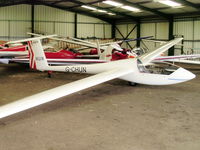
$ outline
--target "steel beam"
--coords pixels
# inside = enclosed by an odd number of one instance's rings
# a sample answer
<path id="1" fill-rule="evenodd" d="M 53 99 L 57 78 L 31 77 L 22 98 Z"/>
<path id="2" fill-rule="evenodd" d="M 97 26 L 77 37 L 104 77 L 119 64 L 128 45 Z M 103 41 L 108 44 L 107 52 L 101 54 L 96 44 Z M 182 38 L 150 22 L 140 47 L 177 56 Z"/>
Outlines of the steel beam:
<path id="1" fill-rule="evenodd" d="M 137 24 L 137 38 L 140 38 L 141 36 L 141 23 L 139 21 Z M 140 47 L 140 40 L 137 40 L 136 45 L 138 47 Z"/>
<path id="2" fill-rule="evenodd" d="M 171 40 L 174 38 L 173 33 L 173 27 L 174 19 L 170 19 L 169 22 L 169 30 L 168 39 Z M 168 52 L 168 56 L 173 56 L 174 54 L 174 47 L 173 47 L 169 49 Z"/>
<path id="3" fill-rule="evenodd" d="M 35 21 L 35 15 L 34 17 L 35 11 L 35 7 L 33 3 L 31 6 L 31 32 L 34 33 L 35 31 L 34 23 Z M 33 35 L 30 36 L 33 37 Z"/>
<path id="4" fill-rule="evenodd" d="M 78 18 L 77 19 L 78 15 L 79 14 L 75 13 L 74 20 L 75 20 L 74 23 L 74 28 L 75 26 L 74 31 L 74 37 L 77 38 L 77 28 L 78 30 L 77 26 L 77 22 Z"/>

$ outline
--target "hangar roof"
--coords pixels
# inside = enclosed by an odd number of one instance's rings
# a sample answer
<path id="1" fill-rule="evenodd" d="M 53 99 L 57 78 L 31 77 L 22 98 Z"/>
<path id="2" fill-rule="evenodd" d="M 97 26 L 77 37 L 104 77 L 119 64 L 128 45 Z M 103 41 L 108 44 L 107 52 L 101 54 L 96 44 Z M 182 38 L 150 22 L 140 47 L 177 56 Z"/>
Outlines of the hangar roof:
<path id="1" fill-rule="evenodd" d="M 200 15 L 200 0 L 1 0 L 0 5 L 1 7 L 20 4 L 25 4 L 44 5 L 64 10 L 80 13 L 86 15 L 95 17 L 101 19 L 105 21 L 110 22 L 118 20 L 128 20 L 139 21 L 143 19 L 154 18 L 166 19 L 168 20 L 174 17 L 184 16 L 191 15 Z M 104 1 L 111 1 L 120 5 L 114 6 L 109 4 Z M 179 5 L 175 6 L 170 6 L 170 4 L 174 4 L 174 3 Z M 169 4 L 165 1 L 170 1 Z"/>

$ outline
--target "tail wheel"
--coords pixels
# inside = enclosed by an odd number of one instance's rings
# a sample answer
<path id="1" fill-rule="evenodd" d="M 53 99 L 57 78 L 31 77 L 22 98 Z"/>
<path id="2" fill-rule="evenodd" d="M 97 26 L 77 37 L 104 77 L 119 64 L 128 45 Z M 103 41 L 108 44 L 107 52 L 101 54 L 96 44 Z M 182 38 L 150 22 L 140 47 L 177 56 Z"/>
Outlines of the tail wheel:
<path id="1" fill-rule="evenodd" d="M 51 78 L 53 72 L 52 71 L 48 71 L 48 78 Z"/>
<path id="2" fill-rule="evenodd" d="M 130 86 L 136 86 L 137 84 L 138 83 L 132 82 L 128 82 Z"/>

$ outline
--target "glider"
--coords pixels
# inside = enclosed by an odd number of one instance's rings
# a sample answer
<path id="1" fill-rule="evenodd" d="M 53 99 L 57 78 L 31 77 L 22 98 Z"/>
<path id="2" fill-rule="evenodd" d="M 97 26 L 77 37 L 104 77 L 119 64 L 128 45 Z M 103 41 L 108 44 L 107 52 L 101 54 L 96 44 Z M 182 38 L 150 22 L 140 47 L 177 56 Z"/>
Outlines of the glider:
<path id="1" fill-rule="evenodd" d="M 82 73 L 95 74 L 95 75 L 61 86 L 30 96 L 16 101 L 12 103 L 4 105 L 0 107 L 0 119 L 11 115 L 31 108 L 51 101 L 55 100 L 59 98 L 76 92 L 99 84 L 117 78 L 130 82 L 151 85 L 166 85 L 179 83 L 187 81 L 196 78 L 194 74 L 182 68 L 178 68 L 172 72 L 168 72 L 167 70 L 160 72 L 155 72 L 155 70 L 151 70 L 147 69 L 142 65 L 149 63 L 159 55 L 174 45 L 182 40 L 182 38 L 178 38 L 171 41 L 165 44 L 153 52 L 145 56 L 141 57 L 141 60 L 137 58 L 126 59 L 115 61 L 110 61 L 105 63 L 84 65 L 60 66 L 49 66 L 46 59 L 40 39 L 48 37 L 42 37 L 32 38 L 26 41 L 28 41 L 30 57 L 30 62 L 29 64 L 32 69 L 36 69 L 42 71 L 56 71 L 78 73 Z"/>
<path id="2" fill-rule="evenodd" d="M 10 47 L 8 45 L 4 44 L 5 45 L 0 45 L 0 57 L 11 57 L 20 56 L 24 56 L 28 55 L 27 46 L 23 45 L 16 46 Z"/>

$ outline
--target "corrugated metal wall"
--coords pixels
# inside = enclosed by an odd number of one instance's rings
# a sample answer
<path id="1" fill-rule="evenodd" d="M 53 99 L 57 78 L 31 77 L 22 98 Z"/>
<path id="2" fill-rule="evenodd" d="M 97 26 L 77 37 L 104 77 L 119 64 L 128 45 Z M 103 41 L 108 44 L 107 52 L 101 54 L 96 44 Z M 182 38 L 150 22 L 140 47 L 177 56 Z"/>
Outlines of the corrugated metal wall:
<path id="1" fill-rule="evenodd" d="M 107 23 L 99 19 L 95 18 L 82 15 L 78 15 L 78 19 L 77 22 L 78 26 L 77 27 L 77 31 L 78 35 L 77 36 L 81 38 L 91 37 L 102 38 L 111 38 L 111 25 L 110 25 Z"/>
<path id="2" fill-rule="evenodd" d="M 75 33 L 75 13 L 62 10 L 41 5 L 36 5 L 35 8 L 34 21 L 35 19 L 34 26 L 35 32 L 39 33 L 52 34 L 56 33 L 56 34 L 67 37 L 68 36 L 74 37 Z M 7 40 L 20 39 L 24 38 L 29 37 L 26 33 L 31 31 L 31 5 L 15 5 L 17 6 L 0 7 L 0 26 L 2 30 L 0 32 L 0 40 Z M 77 36 L 84 38 L 90 37 L 105 38 L 111 38 L 111 25 L 101 20 L 95 18 L 82 15 L 78 14 L 77 27 Z"/>
<path id="3" fill-rule="evenodd" d="M 184 47 L 183 51 L 185 54 L 196 53 L 200 53 L 200 18 L 196 18 L 190 19 L 186 18 L 188 19 L 177 19 L 174 24 L 174 34 L 176 35 L 180 35 L 184 37 Z M 180 55 L 181 51 L 180 49 L 176 49 L 175 53 Z"/>
<path id="4" fill-rule="evenodd" d="M 168 29 L 169 23 L 167 22 L 158 22 L 154 23 L 142 23 L 141 26 L 141 37 L 148 36 L 153 36 L 154 39 L 164 40 L 168 40 L 168 34 L 169 30 Z M 158 44 L 151 42 L 144 42 L 140 45 L 145 44 L 148 48 L 149 50 L 153 50 L 159 46 L 161 46 L 157 43 Z"/>
<path id="5" fill-rule="evenodd" d="M 0 34 L 0 40 L 10 40 L 20 38 L 27 37 L 27 36 L 26 32 L 30 32 L 31 30 L 31 24 L 30 19 L 31 21 L 31 16 L 30 5 L 16 5 L 18 6 L 14 6 L 4 7 L 0 8 L 0 29 L 1 27 Z"/>
<path id="6" fill-rule="evenodd" d="M 40 33 L 51 34 L 55 34 L 55 33 L 62 36 L 74 36 L 74 13 L 49 7 L 41 5 L 36 5 L 35 8 L 35 32 Z"/>
<path id="7" fill-rule="evenodd" d="M 184 37 L 184 45 L 183 52 L 186 54 L 196 53 L 200 53 L 200 18 L 189 18 L 185 19 L 175 19 L 174 24 L 174 33 L 172 34 L 182 36 Z M 169 24 L 168 22 L 151 22 L 147 23 L 141 23 L 141 37 L 146 36 L 152 36 L 156 39 L 161 40 L 168 40 Z M 129 32 L 128 31 L 128 26 L 132 25 L 133 26 L 136 24 L 119 24 L 117 26 L 123 36 L 126 37 Z M 142 42 L 140 47 L 144 47 L 147 46 L 149 50 L 153 50 L 160 45 L 157 43 L 158 44 L 151 42 Z M 175 54 L 181 54 L 181 46 L 175 46 Z M 122 37 L 118 31 L 116 29 L 116 37 L 118 38 L 122 38 Z M 133 35 L 128 38 L 136 38 L 136 30 L 135 30 Z M 123 47 L 127 47 L 127 45 L 123 45 Z"/>
<path id="8" fill-rule="evenodd" d="M 56 33 L 62 36 L 70 36 L 74 37 L 75 33 L 75 15 L 74 13 L 45 6 L 39 5 L 35 5 L 35 25 L 35 31 L 41 33 L 51 34 Z M 0 28 L 1 26 L 0 35 L 0 40 L 10 40 L 23 38 L 28 37 L 26 33 L 31 31 L 31 5 L 15 5 L 17 6 L 0 7 Z M 176 19 L 174 23 L 174 35 L 183 35 L 185 40 L 184 45 L 184 53 L 200 53 L 200 18 L 188 18 L 184 19 Z M 111 38 L 111 25 L 99 19 L 78 14 L 77 19 L 77 36 L 84 38 L 90 37 L 105 38 Z M 154 22 L 150 23 L 141 23 L 141 36 L 148 36 L 152 35 L 155 39 L 168 40 L 168 22 Z M 116 30 L 116 38 L 121 38 L 126 37 L 136 24 L 118 24 L 117 27 L 123 36 Z M 154 43 L 145 43 L 149 49 L 154 49 L 159 45 Z M 136 38 L 136 28 L 129 36 L 128 38 Z M 130 42 L 131 47 L 135 46 L 135 42 Z M 176 54 L 181 53 L 180 49 L 176 49 Z M 123 44 L 122 47 L 128 47 L 128 44 Z"/>
<path id="9" fill-rule="evenodd" d="M 153 36 L 153 38 L 161 40 L 167 40 L 168 38 L 168 23 L 166 22 L 162 22 L 158 23 L 142 23 L 141 26 L 141 37 L 149 36 Z M 126 37 L 133 28 L 134 28 L 135 24 L 118 24 L 117 27 L 119 30 L 120 31 L 116 30 L 116 38 L 121 38 Z M 148 50 L 152 50 L 159 46 L 159 44 L 156 44 L 152 42 L 142 42 L 141 46 L 146 46 L 150 49 Z M 136 38 L 137 36 L 137 30 L 135 27 L 135 29 L 130 35 L 128 38 L 130 39 L 132 38 Z M 136 42 L 129 42 L 133 48 L 136 44 Z M 125 43 L 121 46 L 128 48 L 129 48 L 127 44 Z"/>
<path id="10" fill-rule="evenodd" d="M 135 28 L 136 24 L 119 24 L 115 26 L 118 28 L 118 29 L 115 34 L 116 34 L 116 38 L 119 39 L 123 39 L 127 37 L 129 39 L 131 39 L 136 38 L 137 34 L 137 28 Z M 136 42 L 134 41 L 130 42 L 129 41 L 130 47 L 125 41 L 121 46 L 124 48 L 134 48 L 136 46 Z M 129 32 L 130 34 L 128 37 Z"/>

